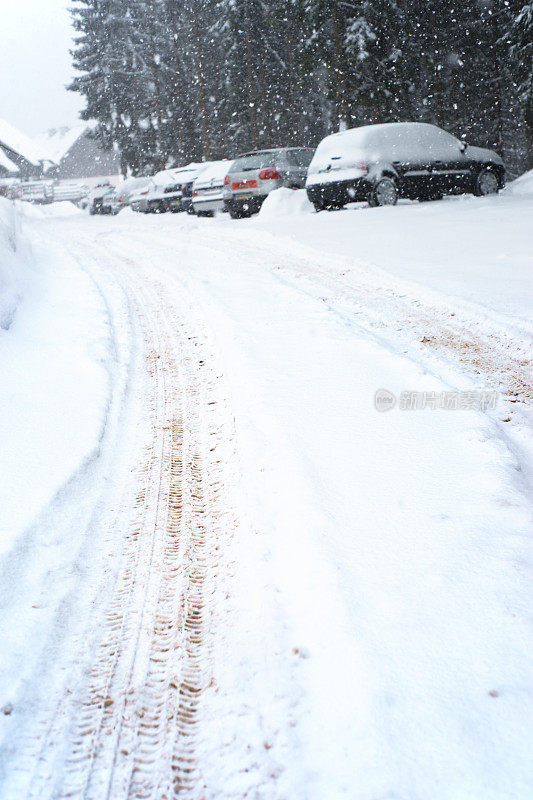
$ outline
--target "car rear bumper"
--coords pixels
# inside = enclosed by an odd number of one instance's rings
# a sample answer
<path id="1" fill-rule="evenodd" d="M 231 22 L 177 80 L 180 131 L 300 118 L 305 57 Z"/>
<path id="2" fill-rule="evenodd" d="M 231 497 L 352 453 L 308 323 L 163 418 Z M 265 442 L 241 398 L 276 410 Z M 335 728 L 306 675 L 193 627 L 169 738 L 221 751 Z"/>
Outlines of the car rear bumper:
<path id="1" fill-rule="evenodd" d="M 319 205 L 343 205 L 351 202 L 367 200 L 371 189 L 371 184 L 366 177 L 334 182 L 329 182 L 322 184 L 313 184 L 305 188 L 310 201 Z"/>
<path id="2" fill-rule="evenodd" d="M 263 203 L 266 198 L 267 194 L 263 194 L 261 195 L 252 195 L 251 197 L 243 198 L 239 198 L 238 195 L 231 198 L 226 198 L 224 201 L 224 206 L 226 210 L 240 213 L 245 212 L 251 214 L 259 212 L 260 209 Z"/>
<path id="3" fill-rule="evenodd" d="M 207 199 L 199 198 L 194 198 L 192 202 L 195 211 L 202 213 L 203 212 L 209 212 L 222 211 L 224 207 L 224 202 L 221 196 Z"/>

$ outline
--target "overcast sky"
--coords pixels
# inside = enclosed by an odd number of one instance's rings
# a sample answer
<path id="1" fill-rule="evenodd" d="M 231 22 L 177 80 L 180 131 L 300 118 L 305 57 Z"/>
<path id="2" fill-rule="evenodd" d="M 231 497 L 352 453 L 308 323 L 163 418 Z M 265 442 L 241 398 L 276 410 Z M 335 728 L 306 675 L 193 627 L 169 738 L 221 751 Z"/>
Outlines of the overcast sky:
<path id="1" fill-rule="evenodd" d="M 67 8 L 72 5 L 71 0 L 0 0 L 0 117 L 31 136 L 52 127 L 76 124 L 79 110 L 83 107 L 83 100 L 77 93 L 67 92 L 65 88 L 73 76 L 69 51 L 72 45 L 72 29 Z"/>

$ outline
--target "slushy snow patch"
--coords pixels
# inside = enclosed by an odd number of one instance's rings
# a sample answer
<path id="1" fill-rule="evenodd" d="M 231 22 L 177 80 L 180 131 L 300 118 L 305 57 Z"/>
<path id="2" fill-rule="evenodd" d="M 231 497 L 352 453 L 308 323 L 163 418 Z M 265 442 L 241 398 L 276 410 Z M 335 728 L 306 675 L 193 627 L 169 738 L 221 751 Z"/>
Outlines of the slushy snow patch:
<path id="1" fill-rule="evenodd" d="M 270 219 L 278 217 L 289 217 L 296 214 L 305 214 L 314 212 L 313 207 L 307 197 L 306 190 L 293 190 L 283 187 L 270 192 L 267 196 L 263 204 L 259 213 L 263 219 Z"/>

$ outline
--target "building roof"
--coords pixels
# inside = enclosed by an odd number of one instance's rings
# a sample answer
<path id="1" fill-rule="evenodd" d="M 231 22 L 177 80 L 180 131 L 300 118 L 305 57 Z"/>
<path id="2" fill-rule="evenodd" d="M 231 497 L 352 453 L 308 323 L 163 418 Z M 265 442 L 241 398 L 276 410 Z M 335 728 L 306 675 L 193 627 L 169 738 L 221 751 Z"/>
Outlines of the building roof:
<path id="1" fill-rule="evenodd" d="M 2 168 L 8 172 L 14 173 L 18 172 L 18 166 L 12 161 L 8 158 L 3 149 L 0 148 L 0 168 Z"/>
<path id="2" fill-rule="evenodd" d="M 65 126 L 47 130 L 46 132 L 34 137 L 33 141 L 39 152 L 43 154 L 46 159 L 58 165 L 66 155 L 77 140 L 85 134 L 87 130 L 93 127 L 89 122 L 72 127 Z"/>
<path id="3" fill-rule="evenodd" d="M 40 152 L 39 147 L 27 136 L 8 123 L 4 120 L 0 119 L 0 144 L 4 148 L 20 156 L 26 161 L 34 166 L 38 167 L 42 160 L 46 160 L 46 156 Z"/>

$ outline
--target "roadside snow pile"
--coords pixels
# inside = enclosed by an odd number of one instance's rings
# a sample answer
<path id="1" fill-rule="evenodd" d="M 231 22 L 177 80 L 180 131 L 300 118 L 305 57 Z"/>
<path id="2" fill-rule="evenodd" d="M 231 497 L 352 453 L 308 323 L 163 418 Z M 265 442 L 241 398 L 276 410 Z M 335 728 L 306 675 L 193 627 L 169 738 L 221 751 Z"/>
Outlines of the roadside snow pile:
<path id="1" fill-rule="evenodd" d="M 258 215 L 265 219 L 280 217 L 285 217 L 297 214 L 305 214 L 313 212 L 313 206 L 309 201 L 305 190 L 293 190 L 282 187 L 271 192 L 265 200 Z"/>
<path id="2" fill-rule="evenodd" d="M 25 216 L 28 204 L 13 206 L 3 199 L 0 203 L 0 303 L 1 318 L 0 340 L 0 597 L 4 589 L 1 576 L 3 554 L 12 546 L 80 467 L 98 452 L 108 403 L 111 353 L 109 325 L 102 301 L 91 279 L 61 248 L 42 248 L 42 229 L 50 220 Z"/>
<path id="3" fill-rule="evenodd" d="M 29 254 L 21 237 L 17 236 L 15 212 L 11 203 L 0 197 L 0 329 L 7 330 L 11 325 L 15 311 L 23 293 L 27 278 L 27 261 Z"/>
<path id="4" fill-rule="evenodd" d="M 69 201 L 60 201 L 52 203 L 48 205 L 36 205 L 28 202 L 20 201 L 17 205 L 23 215 L 30 218 L 57 217 L 69 216 L 82 213 L 82 210 Z"/>
<path id="5" fill-rule="evenodd" d="M 530 170 L 508 185 L 505 190 L 508 193 L 520 195 L 533 194 L 533 170 Z"/>

